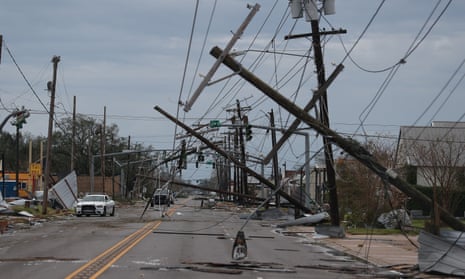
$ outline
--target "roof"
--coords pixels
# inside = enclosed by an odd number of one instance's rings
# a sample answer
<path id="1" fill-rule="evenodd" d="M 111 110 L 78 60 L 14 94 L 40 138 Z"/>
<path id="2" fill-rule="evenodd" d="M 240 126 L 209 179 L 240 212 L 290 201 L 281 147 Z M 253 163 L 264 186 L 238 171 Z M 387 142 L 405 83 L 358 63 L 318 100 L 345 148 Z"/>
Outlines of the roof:
<path id="1" fill-rule="evenodd" d="M 436 121 L 430 126 L 401 126 L 400 129 L 397 150 L 397 166 L 407 165 L 418 166 L 425 166 L 425 163 L 422 163 L 415 159 L 419 157 L 421 150 L 425 153 L 434 149 L 450 155 L 459 157 L 458 164 L 455 165 L 465 165 L 465 122 L 456 122 Z"/>

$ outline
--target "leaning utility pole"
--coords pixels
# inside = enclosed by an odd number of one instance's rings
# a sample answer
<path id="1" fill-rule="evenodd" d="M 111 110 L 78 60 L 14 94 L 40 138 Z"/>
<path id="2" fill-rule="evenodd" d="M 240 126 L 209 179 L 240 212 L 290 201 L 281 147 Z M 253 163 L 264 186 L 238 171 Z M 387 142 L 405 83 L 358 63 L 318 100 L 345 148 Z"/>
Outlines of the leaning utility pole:
<path id="1" fill-rule="evenodd" d="M 277 186 L 272 183 L 267 179 L 256 172 L 252 169 L 248 167 L 242 162 L 219 147 L 182 122 L 175 117 L 169 114 L 158 106 L 156 106 L 153 108 L 182 128 L 202 142 L 207 146 L 216 151 L 220 155 L 226 158 L 239 166 L 243 170 L 252 176 L 256 178 L 262 183 L 273 190 L 278 192 L 281 196 L 287 200 L 297 208 L 301 209 L 305 212 L 310 212 L 312 210 L 303 205 L 297 200 L 282 190 Z"/>
<path id="2" fill-rule="evenodd" d="M 343 137 L 323 124 L 283 96 L 277 91 L 256 76 L 228 55 L 224 59 L 223 64 L 242 77 L 278 104 L 308 125 L 316 131 L 326 137 L 360 162 L 372 171 L 382 179 L 393 185 L 405 194 L 419 202 L 424 206 L 431 207 L 432 203 L 431 199 L 416 189 L 411 185 L 405 181 L 394 171 L 385 167 L 375 160 L 371 154 L 359 143 L 352 139 Z M 458 220 L 443 207 L 439 207 L 441 220 L 455 230 L 465 231 L 465 224 Z M 210 52 L 212 56 L 217 57 L 222 53 L 222 50 L 215 46 Z"/>
<path id="3" fill-rule="evenodd" d="M 248 25 L 260 8 L 260 4 L 256 4 L 253 6 L 246 5 L 251 10 L 248 15 L 244 21 L 239 27 L 224 49 L 224 53 L 216 60 L 214 64 L 206 75 L 197 89 L 192 95 L 190 100 L 186 101 L 184 107 L 184 111 L 187 112 L 190 110 L 193 104 L 199 96 L 203 89 L 209 84 L 211 79 L 221 64 L 223 55 L 227 55 L 234 45 L 240 38 Z"/>
<path id="4" fill-rule="evenodd" d="M 43 203 L 42 214 L 47 215 L 48 199 L 48 192 L 50 180 L 51 167 L 52 159 L 51 150 L 52 144 L 53 122 L 54 114 L 55 98 L 57 67 L 60 60 L 60 56 L 55 56 L 52 58 L 53 68 L 53 80 L 47 83 L 47 88 L 51 93 L 51 98 L 49 116 L 48 134 L 47 141 L 46 157 L 45 176 L 45 180 L 43 192 Z"/>

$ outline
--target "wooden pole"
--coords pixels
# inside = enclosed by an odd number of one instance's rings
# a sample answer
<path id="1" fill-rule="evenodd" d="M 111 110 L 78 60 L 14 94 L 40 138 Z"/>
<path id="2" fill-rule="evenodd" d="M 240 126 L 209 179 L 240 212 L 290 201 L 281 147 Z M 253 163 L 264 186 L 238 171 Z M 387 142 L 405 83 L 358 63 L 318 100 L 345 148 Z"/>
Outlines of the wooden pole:
<path id="1" fill-rule="evenodd" d="M 339 210 L 335 170 L 334 165 L 334 161 L 331 141 L 327 137 L 323 137 L 323 144 L 327 177 L 327 186 L 329 190 L 329 198 L 331 222 L 333 226 L 339 226 L 340 224 Z M 320 37 L 318 20 L 311 20 L 312 36 L 312 41 L 315 57 L 314 59 L 317 72 L 318 87 L 322 87 L 326 82 L 325 72 Z M 325 127 L 330 128 L 327 94 L 326 89 L 321 95 L 319 105 L 320 103 L 320 120 Z"/>
<path id="2" fill-rule="evenodd" d="M 387 169 L 382 165 L 376 161 L 368 151 L 356 141 L 352 139 L 343 137 L 323 124 L 283 96 L 277 91 L 254 75 L 234 60 L 231 56 L 227 55 L 222 63 L 249 82 L 278 104 L 308 125 L 316 131 L 330 140 L 341 148 L 346 152 L 358 160 L 381 178 L 387 181 L 396 187 L 401 191 L 425 206 L 432 207 L 432 200 L 398 176 L 393 170 Z M 465 231 L 465 224 L 462 223 L 446 210 L 442 207 L 439 208 L 441 219 L 452 228 L 456 230 Z M 220 55 L 223 52 L 218 47 L 214 47 L 210 53 L 214 56 Z"/>
<path id="3" fill-rule="evenodd" d="M 76 96 L 73 96 L 73 111 L 72 126 L 72 130 L 71 149 L 71 154 L 70 171 L 72 171 L 74 170 L 75 162 L 75 157 L 76 133 Z"/>
<path id="4" fill-rule="evenodd" d="M 52 154 L 51 149 L 52 145 L 53 125 L 54 112 L 55 102 L 56 80 L 57 72 L 57 67 L 60 60 L 60 56 L 55 56 L 52 58 L 53 68 L 53 79 L 51 83 L 51 88 L 49 88 L 51 92 L 51 98 L 49 116 L 48 135 L 47 140 L 46 157 L 45 176 L 45 180 L 43 192 L 43 203 L 42 214 L 47 215 L 48 199 L 48 192 L 50 180 L 51 167 L 52 161 Z"/>
<path id="5" fill-rule="evenodd" d="M 238 166 L 267 186 L 273 190 L 276 190 L 278 186 L 275 185 L 265 178 L 248 167 L 239 160 L 232 156 L 204 137 L 185 124 L 169 114 L 160 108 L 158 105 L 153 108 L 169 119 L 201 141 L 205 144 L 210 148 L 214 150 L 220 155 L 235 163 Z M 306 212 L 311 212 L 311 210 L 303 205 L 297 200 L 282 190 L 276 191 L 284 198 L 286 199 L 297 208 L 299 208 Z"/>

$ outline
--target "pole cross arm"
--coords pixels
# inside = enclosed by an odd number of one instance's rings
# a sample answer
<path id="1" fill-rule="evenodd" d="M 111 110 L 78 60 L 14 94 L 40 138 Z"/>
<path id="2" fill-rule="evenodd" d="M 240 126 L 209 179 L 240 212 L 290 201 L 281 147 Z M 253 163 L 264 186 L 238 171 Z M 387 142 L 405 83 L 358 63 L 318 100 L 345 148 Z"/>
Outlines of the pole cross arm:
<path id="1" fill-rule="evenodd" d="M 273 190 L 276 190 L 278 186 L 275 185 L 252 169 L 248 167 L 242 162 L 235 158 L 231 156 L 225 151 L 217 146 L 185 124 L 166 112 L 158 106 L 156 106 L 153 108 L 173 122 L 190 133 L 201 141 L 210 148 L 216 151 L 217 153 L 231 161 L 264 184 Z M 306 212 L 312 212 L 312 210 L 303 205 L 297 200 L 285 192 L 280 189 L 277 193 L 281 196 L 286 199 L 297 208 L 298 208 Z"/>
<path id="2" fill-rule="evenodd" d="M 323 124 L 283 96 L 277 91 L 254 75 L 231 57 L 228 54 L 222 62 L 233 71 L 237 72 L 242 77 L 270 98 L 289 112 L 335 144 L 362 163 L 376 174 L 382 179 L 393 185 L 401 191 L 422 204 L 426 206 L 432 207 L 432 203 L 431 199 L 402 179 L 395 173 L 391 170 L 389 170 L 375 160 L 369 152 L 355 140 L 349 138 L 345 138 Z M 439 207 L 441 220 L 455 230 L 465 231 L 465 224 L 456 219 L 455 217 L 442 207 Z M 215 56 L 222 52 L 220 48 L 216 47 L 211 50 L 211 54 Z"/>
<path id="3" fill-rule="evenodd" d="M 304 111 L 309 112 L 315 105 L 318 100 L 325 94 L 327 89 L 335 79 L 339 73 L 343 70 L 344 66 L 341 64 L 339 64 L 323 85 L 314 92 L 312 98 L 304 108 Z M 274 145 L 272 149 L 264 158 L 264 164 L 268 164 L 274 155 L 282 146 L 289 138 L 292 134 L 298 127 L 302 121 L 297 117 L 291 124 L 281 137 L 278 142 Z"/>
<path id="4" fill-rule="evenodd" d="M 259 4 L 255 4 L 252 8 L 249 14 L 244 21 L 239 27 L 231 39 L 226 46 L 224 51 L 217 59 L 209 71 L 203 79 L 201 83 L 197 89 L 192 96 L 190 100 L 185 103 L 184 108 L 184 112 L 189 112 L 193 104 L 199 96 L 202 91 L 209 83 L 214 74 L 221 64 L 223 57 L 226 56 L 233 47 L 236 42 L 240 37 L 252 19 L 259 10 L 260 6 Z"/>

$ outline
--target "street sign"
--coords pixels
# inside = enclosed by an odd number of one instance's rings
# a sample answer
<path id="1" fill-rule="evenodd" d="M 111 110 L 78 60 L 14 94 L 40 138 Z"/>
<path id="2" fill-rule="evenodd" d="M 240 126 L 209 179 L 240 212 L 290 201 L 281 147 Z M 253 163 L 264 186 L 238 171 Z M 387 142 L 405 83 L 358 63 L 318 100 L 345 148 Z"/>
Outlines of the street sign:
<path id="1" fill-rule="evenodd" d="M 217 128 L 221 127 L 221 124 L 220 120 L 210 120 L 209 126 L 211 127 L 209 128 Z"/>
<path id="2" fill-rule="evenodd" d="M 30 166 L 30 173 L 34 176 L 40 176 L 42 174 L 42 170 L 41 165 L 40 163 L 32 163 Z"/>

